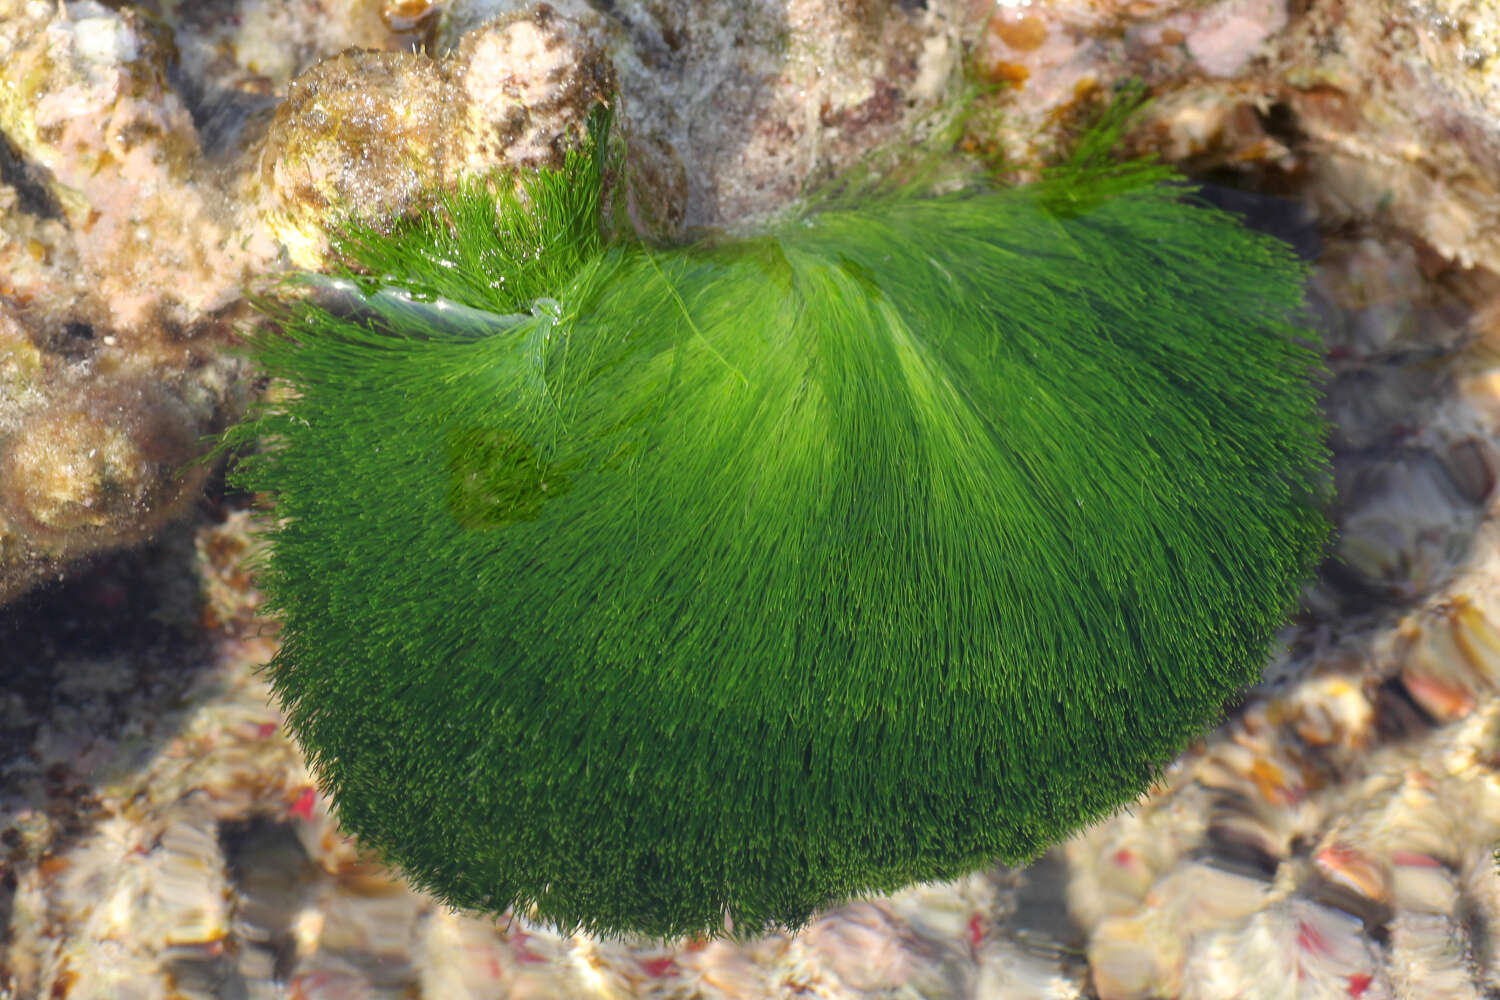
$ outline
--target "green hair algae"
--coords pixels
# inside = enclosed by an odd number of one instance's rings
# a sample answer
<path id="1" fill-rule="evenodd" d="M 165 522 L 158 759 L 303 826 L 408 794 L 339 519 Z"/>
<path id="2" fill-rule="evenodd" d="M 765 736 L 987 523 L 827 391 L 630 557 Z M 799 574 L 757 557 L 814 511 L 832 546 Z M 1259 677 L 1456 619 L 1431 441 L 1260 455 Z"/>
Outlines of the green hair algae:
<path id="1" fill-rule="evenodd" d="M 314 288 L 357 289 L 338 306 L 317 293 L 270 307 L 276 330 L 254 338 L 254 357 L 289 389 L 228 438 L 253 449 L 233 477 L 273 501 L 273 549 L 262 582 L 285 626 L 270 676 L 289 723 L 346 831 L 446 904 L 604 934 L 742 936 L 803 925 L 819 910 L 849 898 L 1026 859 L 1134 799 L 1258 672 L 1325 546 L 1328 484 L 1316 337 L 1300 323 L 1304 268 L 1285 245 L 1198 201 L 1161 166 L 1087 159 L 1022 188 L 976 182 L 946 194 L 899 191 L 859 204 L 829 203 L 750 238 L 666 250 L 601 234 L 600 189 L 606 146 L 601 127 L 592 147 L 510 189 L 471 185 L 387 234 L 351 229 L 339 247 L 356 266 Z"/>

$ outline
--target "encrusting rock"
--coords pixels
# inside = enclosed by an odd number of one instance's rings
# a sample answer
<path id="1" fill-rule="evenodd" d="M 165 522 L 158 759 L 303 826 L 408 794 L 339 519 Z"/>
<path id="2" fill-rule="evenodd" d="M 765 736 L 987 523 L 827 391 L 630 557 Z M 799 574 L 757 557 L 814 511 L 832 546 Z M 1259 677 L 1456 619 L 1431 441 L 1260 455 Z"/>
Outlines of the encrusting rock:
<path id="1" fill-rule="evenodd" d="M 557 16 L 544 4 L 527 17 L 515 16 L 469 35 L 449 57 L 437 61 L 422 54 L 352 51 L 325 60 L 295 80 L 272 122 L 260 159 L 261 207 L 272 232 L 298 267 L 317 268 L 326 252 L 328 228 L 350 218 L 376 223 L 416 211 L 424 195 L 503 168 L 559 167 L 564 150 L 582 143 L 590 107 L 616 93 L 612 66 L 603 49 L 573 21 Z"/>
<path id="2" fill-rule="evenodd" d="M 237 362 L 220 354 L 245 278 L 266 259 L 237 242 L 225 205 L 210 186 L 192 183 L 199 147 L 192 117 L 169 83 L 170 44 L 141 12 L 86 2 L 59 5 L 0 0 L 0 182 L 0 446 L 0 601 L 90 551 L 146 538 L 197 495 L 206 470 L 189 468 L 202 436 L 221 430 L 241 408 L 245 393 Z"/>

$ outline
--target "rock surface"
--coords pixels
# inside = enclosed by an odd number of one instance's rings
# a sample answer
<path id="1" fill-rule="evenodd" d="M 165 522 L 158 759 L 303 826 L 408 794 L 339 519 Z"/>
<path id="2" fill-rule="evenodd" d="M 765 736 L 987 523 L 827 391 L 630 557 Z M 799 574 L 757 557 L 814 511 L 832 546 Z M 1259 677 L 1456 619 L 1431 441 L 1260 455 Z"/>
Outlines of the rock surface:
<path id="1" fill-rule="evenodd" d="M 1206 4 L 1164 0 L 1055 0 L 1045 3 L 1003 0 L 990 13 L 977 50 L 979 68 L 992 79 L 1014 84 L 1000 99 L 1006 116 L 992 141 L 1023 165 L 1052 148 L 1058 134 L 1047 126 L 1083 96 L 1127 77 L 1141 77 L 1158 95 L 1157 105 L 1133 137 L 1136 145 L 1201 174 L 1212 172 L 1305 197 L 1328 228 L 1344 222 L 1374 222 L 1415 236 L 1440 256 L 1466 267 L 1500 268 L 1500 91 L 1500 17 L 1486 0 L 1368 0 L 1364 2 L 1289 4 L 1276 0 L 1220 0 Z"/>
<path id="2" fill-rule="evenodd" d="M 63 6 L 7 0 L 0 4 L 0 183 L 0 601 L 91 550 L 146 538 L 195 497 L 204 472 L 184 467 L 199 453 L 198 437 L 224 428 L 246 396 L 236 363 L 216 350 L 229 325 L 253 256 L 235 243 L 229 205 L 190 178 L 199 156 L 197 134 L 188 110 L 167 80 L 168 47 L 143 15 L 86 2 Z"/>

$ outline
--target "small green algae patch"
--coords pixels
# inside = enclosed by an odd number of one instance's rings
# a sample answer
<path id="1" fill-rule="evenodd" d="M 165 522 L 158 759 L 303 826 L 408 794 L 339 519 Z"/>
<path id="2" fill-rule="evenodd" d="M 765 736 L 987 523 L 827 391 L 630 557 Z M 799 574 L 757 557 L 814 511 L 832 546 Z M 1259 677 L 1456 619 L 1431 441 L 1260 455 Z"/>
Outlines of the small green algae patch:
<path id="1" fill-rule="evenodd" d="M 449 509 L 460 526 L 478 530 L 497 528 L 516 520 L 533 520 L 541 515 L 544 503 L 565 493 L 569 484 L 566 476 L 540 460 L 535 450 L 513 431 L 490 428 L 469 428 L 453 432 L 448 439 Z"/>

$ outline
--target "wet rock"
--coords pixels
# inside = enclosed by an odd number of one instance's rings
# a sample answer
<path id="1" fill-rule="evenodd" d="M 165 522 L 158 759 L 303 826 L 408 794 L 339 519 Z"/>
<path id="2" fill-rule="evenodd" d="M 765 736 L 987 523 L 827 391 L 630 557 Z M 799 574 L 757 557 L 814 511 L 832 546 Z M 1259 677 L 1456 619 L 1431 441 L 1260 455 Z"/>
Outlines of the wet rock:
<path id="1" fill-rule="evenodd" d="M 724 5 L 707 14 L 699 3 L 633 0 L 603 5 L 569 0 L 546 5 L 559 16 L 575 20 L 607 50 L 619 76 L 622 124 L 632 150 L 633 198 L 639 221 L 668 237 L 684 230 L 752 224 L 785 207 L 812 183 L 844 171 L 881 146 L 907 140 L 917 123 L 952 99 L 958 87 L 964 17 L 959 4 L 946 0 L 920 4 L 764 0 Z M 445 9 L 436 44 L 441 51 L 492 18 L 536 7 L 513 0 L 457 0 Z"/>
<path id="2" fill-rule="evenodd" d="M 166 78 L 170 48 L 142 13 L 85 2 L 58 7 L 10 0 L 0 4 L 0 119 L 10 169 L 0 170 L 0 480 L 0 601 L 84 554 L 150 536 L 195 497 L 204 473 L 186 467 L 199 452 L 197 439 L 225 427 L 244 403 L 238 363 L 216 352 L 254 257 L 232 241 L 227 205 L 190 180 L 199 150 L 192 120 Z"/>
<path id="3" fill-rule="evenodd" d="M 1428 593 L 1450 577 L 1470 549 L 1479 520 L 1479 512 L 1468 502 L 1435 456 L 1412 450 L 1399 454 L 1350 460 L 1337 467 L 1337 483 L 1343 509 L 1338 519 L 1338 557 L 1342 565 L 1365 587 L 1386 597 L 1409 598 Z"/>
<path id="4" fill-rule="evenodd" d="M 272 124 L 261 157 L 261 178 L 269 204 L 265 214 L 275 236 L 299 266 L 316 267 L 326 249 L 326 227 L 348 218 L 378 223 L 420 207 L 416 199 L 439 182 L 455 141 L 449 115 L 458 93 L 433 61 L 413 54 L 354 51 L 323 61 L 294 81 Z"/>
<path id="5" fill-rule="evenodd" d="M 1159 97 L 1134 137 L 1140 147 L 1218 175 L 1250 177 L 1305 196 L 1325 223 L 1375 220 L 1420 240 L 1441 258 L 1468 267 L 1500 268 L 1500 126 L 1494 112 L 1500 98 L 1491 65 L 1500 53 L 1500 22 L 1492 5 L 1473 0 L 1409 4 L 1396 0 L 1291 6 L 1265 0 L 1226 0 L 1211 4 L 1105 3 L 1070 0 L 1045 6 L 1004 3 L 985 10 L 988 22 L 976 51 L 979 68 L 993 80 L 1011 85 L 999 98 L 1004 120 L 993 137 L 975 136 L 1023 166 L 1057 148 L 1056 125 L 1122 78 L 1141 77 Z"/>

